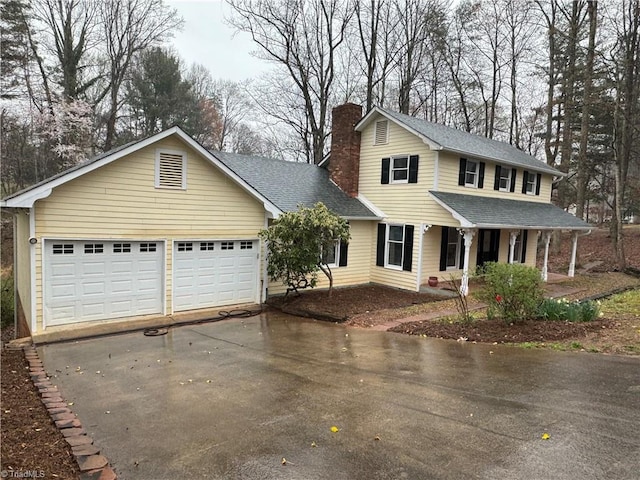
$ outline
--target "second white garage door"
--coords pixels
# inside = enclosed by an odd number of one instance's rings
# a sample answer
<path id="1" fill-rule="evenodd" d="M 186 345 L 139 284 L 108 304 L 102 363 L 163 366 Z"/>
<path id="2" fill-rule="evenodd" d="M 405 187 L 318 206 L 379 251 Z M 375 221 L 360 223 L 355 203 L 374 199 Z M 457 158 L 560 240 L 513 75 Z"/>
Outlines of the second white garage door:
<path id="1" fill-rule="evenodd" d="M 259 265 L 258 242 L 249 240 L 237 240 L 233 241 L 174 241 L 173 258 L 173 311 L 180 311 L 218 306 L 256 302 Z"/>

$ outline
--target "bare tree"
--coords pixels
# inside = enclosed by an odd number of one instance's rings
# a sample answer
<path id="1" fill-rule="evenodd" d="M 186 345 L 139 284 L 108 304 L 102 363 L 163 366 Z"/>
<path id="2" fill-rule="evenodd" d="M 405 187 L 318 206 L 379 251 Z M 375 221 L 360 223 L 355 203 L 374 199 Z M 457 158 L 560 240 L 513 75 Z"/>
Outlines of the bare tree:
<path id="1" fill-rule="evenodd" d="M 146 48 L 166 40 L 178 29 L 182 27 L 182 20 L 174 9 L 169 8 L 160 0 L 113 0 L 106 2 L 99 2 L 99 10 L 98 14 L 103 28 L 104 42 L 108 67 L 107 75 L 108 83 L 99 96 L 98 100 L 108 95 L 105 144 L 103 149 L 108 150 L 114 146 L 118 113 L 123 101 L 121 93 L 121 88 L 128 72 L 133 58 L 136 53 Z"/>
<path id="2" fill-rule="evenodd" d="M 309 136 L 301 132 L 300 136 L 308 162 L 318 163 L 323 158 L 328 131 L 327 125 L 333 84 L 335 79 L 336 51 L 345 39 L 345 32 L 353 12 L 353 6 L 350 1 L 344 2 L 337 0 L 229 0 L 234 12 L 230 22 L 238 31 L 247 32 L 260 48 L 259 56 L 274 63 L 286 72 L 298 97 L 298 103 L 303 105 Z M 290 119 L 282 117 L 283 121 L 299 131 L 302 125 L 298 116 Z"/>
<path id="3" fill-rule="evenodd" d="M 589 37 L 586 60 L 586 64 L 583 71 L 583 101 L 581 114 L 580 141 L 579 150 L 577 158 L 577 164 L 576 207 L 576 216 L 580 218 L 584 218 L 584 212 L 586 195 L 588 184 L 590 177 L 588 170 L 587 159 L 587 152 L 590 130 L 590 124 L 592 101 L 593 74 L 594 66 L 597 23 L 597 0 L 587 0 L 587 14 L 589 21 Z"/>
<path id="4" fill-rule="evenodd" d="M 82 74 L 88 70 L 87 59 L 88 53 L 91 48 L 96 46 L 92 34 L 97 27 L 95 15 L 96 5 L 92 0 L 39 0 L 33 3 L 39 21 L 47 26 L 47 30 L 53 41 L 49 43 L 53 54 L 58 61 L 57 69 L 60 73 L 57 83 L 62 87 L 64 97 L 68 99 L 78 99 L 92 85 L 101 77 L 96 74 L 85 80 Z"/>

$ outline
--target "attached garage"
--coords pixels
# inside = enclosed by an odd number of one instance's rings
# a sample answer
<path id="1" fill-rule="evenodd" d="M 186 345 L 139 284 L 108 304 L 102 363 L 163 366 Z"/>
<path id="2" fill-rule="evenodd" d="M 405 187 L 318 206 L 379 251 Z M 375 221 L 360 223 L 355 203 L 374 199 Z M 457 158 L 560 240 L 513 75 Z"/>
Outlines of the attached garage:
<path id="1" fill-rule="evenodd" d="M 109 241 L 97 240 L 46 240 L 44 244 L 44 317 L 45 325 L 57 325 L 150 314 L 162 314 L 163 296 L 163 278 L 164 242 Z"/>
<path id="2" fill-rule="evenodd" d="M 173 311 L 180 311 L 235 304 L 256 302 L 258 289 L 259 267 L 259 249 L 257 240 L 231 240 L 225 241 L 203 240 L 174 241 L 173 252 Z"/>

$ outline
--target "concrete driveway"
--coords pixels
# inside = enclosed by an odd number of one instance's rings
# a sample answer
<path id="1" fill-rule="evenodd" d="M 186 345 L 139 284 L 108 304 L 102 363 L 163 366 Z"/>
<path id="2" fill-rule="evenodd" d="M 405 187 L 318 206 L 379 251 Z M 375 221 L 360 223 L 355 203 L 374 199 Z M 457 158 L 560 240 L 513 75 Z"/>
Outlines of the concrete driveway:
<path id="1" fill-rule="evenodd" d="M 271 313 L 247 319 L 172 329 L 166 337 L 147 337 L 137 333 L 43 346 L 38 349 L 46 369 L 87 430 L 122 479 L 409 479 L 637 479 L 640 465 L 640 359 L 462 343 L 362 330 Z"/>

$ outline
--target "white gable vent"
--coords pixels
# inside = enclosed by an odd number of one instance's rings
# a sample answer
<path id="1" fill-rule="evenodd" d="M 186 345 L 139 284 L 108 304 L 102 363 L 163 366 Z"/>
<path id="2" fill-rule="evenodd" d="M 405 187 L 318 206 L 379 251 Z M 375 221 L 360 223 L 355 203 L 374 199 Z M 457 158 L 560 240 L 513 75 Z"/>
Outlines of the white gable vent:
<path id="1" fill-rule="evenodd" d="M 380 120 L 375 123 L 375 132 L 374 145 L 380 145 L 388 143 L 388 120 Z"/>
<path id="2" fill-rule="evenodd" d="M 155 186 L 159 188 L 165 188 L 186 189 L 186 153 L 177 151 L 157 150 L 156 156 Z"/>

